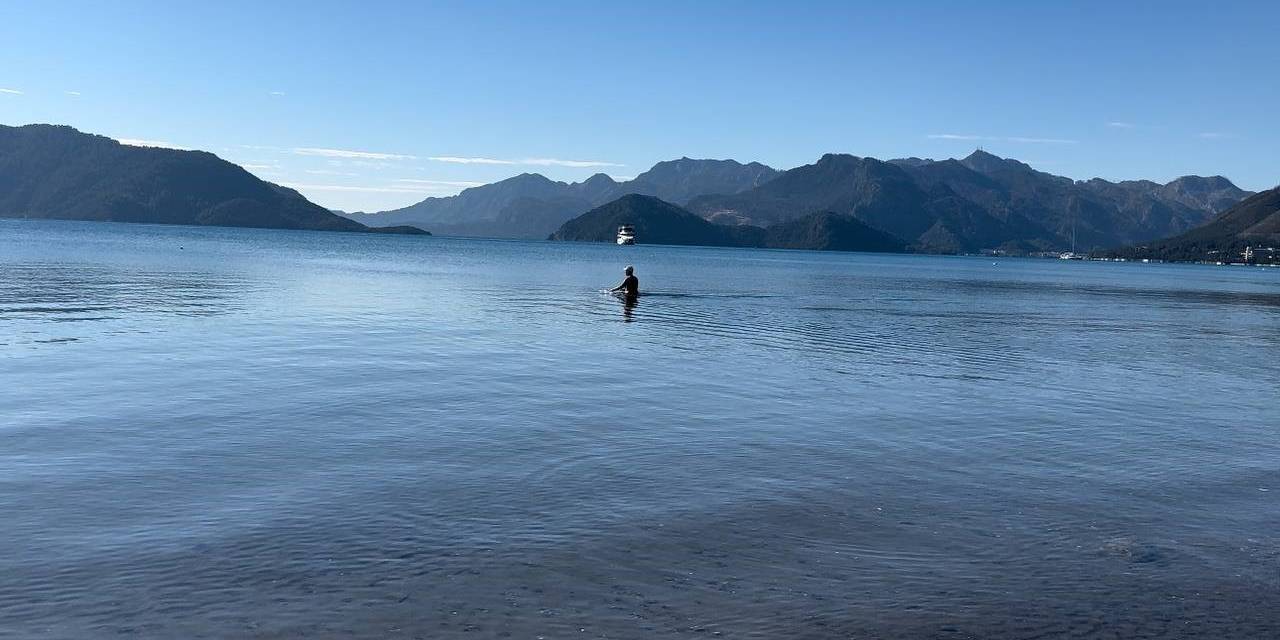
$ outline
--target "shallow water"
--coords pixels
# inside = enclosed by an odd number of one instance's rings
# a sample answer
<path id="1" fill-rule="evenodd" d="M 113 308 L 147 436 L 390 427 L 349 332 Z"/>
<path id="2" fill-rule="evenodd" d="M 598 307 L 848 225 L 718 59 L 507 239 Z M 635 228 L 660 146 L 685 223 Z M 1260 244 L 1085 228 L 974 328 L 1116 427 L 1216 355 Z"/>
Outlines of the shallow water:
<path id="1" fill-rule="evenodd" d="M 57 222 L 0 221 L 0 636 L 16 638 L 155 637 L 493 637 L 1018 638 L 1047 637 L 1253 638 L 1280 637 L 1280 270 L 501 241 Z M 631 262 L 647 294 L 632 308 L 599 290 L 616 283 Z"/>

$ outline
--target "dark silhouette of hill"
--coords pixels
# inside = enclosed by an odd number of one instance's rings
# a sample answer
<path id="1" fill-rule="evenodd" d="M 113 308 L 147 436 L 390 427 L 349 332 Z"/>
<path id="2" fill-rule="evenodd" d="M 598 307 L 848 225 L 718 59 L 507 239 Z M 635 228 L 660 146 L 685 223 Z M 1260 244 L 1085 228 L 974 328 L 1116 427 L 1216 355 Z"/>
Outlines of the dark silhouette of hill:
<path id="1" fill-rule="evenodd" d="M 652 196 L 630 194 L 595 208 L 566 222 L 549 237 L 553 240 L 603 242 L 614 242 L 620 225 L 634 225 L 637 237 L 647 244 L 724 246 L 763 246 L 764 230 L 756 227 L 737 227 L 715 224 L 675 205 Z"/>
<path id="2" fill-rule="evenodd" d="M 455 196 L 426 199 L 408 207 L 380 213 L 342 213 L 346 217 L 370 225 L 401 224 L 424 224 L 441 234 L 518 238 L 544 238 L 566 221 L 594 207 L 632 193 L 658 197 L 671 202 L 682 203 L 700 194 L 734 193 L 757 186 L 777 175 L 778 171 L 758 163 L 742 164 L 732 160 L 705 160 L 682 158 L 659 163 L 630 181 L 618 182 L 604 174 L 596 174 L 580 183 L 556 182 L 538 174 L 527 173 L 494 183 L 468 189 Z"/>
<path id="3" fill-rule="evenodd" d="M 815 213 L 767 228 L 745 225 L 724 225 L 711 222 L 680 207 L 651 196 L 631 194 L 596 208 L 567 222 L 551 236 L 552 240 L 615 242 L 618 226 L 632 225 L 640 242 L 646 244 L 662 244 L 861 251 L 898 252 L 904 249 L 902 242 L 853 218 L 826 212 Z"/>
<path id="4" fill-rule="evenodd" d="M 106 137 L 83 133 L 67 126 L 31 125 L 18 127 L 0 126 L 0 217 L 35 218 L 319 230 L 424 233 L 421 229 L 402 227 L 374 230 L 315 205 L 293 190 L 263 181 L 238 166 L 207 152 L 128 146 Z"/>
<path id="5" fill-rule="evenodd" d="M 1133 259 L 1153 259 L 1171 261 L 1209 261 L 1240 262 L 1246 248 L 1254 248 L 1255 261 L 1274 262 L 1280 257 L 1274 249 L 1280 249 L 1280 186 L 1254 195 L 1237 204 L 1207 224 L 1170 238 L 1101 253 L 1106 256 Z"/>
<path id="6" fill-rule="evenodd" d="M 818 212 L 773 225 L 766 229 L 765 246 L 770 248 L 876 252 L 903 252 L 906 246 L 900 239 L 871 227 L 853 217 L 827 212 Z"/>

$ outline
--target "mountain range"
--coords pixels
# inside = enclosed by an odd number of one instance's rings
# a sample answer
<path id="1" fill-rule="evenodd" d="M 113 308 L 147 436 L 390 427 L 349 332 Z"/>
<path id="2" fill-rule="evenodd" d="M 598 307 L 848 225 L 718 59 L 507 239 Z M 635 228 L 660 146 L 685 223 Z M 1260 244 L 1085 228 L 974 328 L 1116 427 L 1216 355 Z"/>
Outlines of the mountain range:
<path id="1" fill-rule="evenodd" d="M 1280 186 L 1254 195 L 1235 205 L 1207 224 L 1169 238 L 1101 253 L 1105 256 L 1132 259 L 1154 259 L 1172 261 L 1211 261 L 1240 262 L 1247 247 L 1254 250 L 1254 260 L 1262 262 L 1280 262 L 1280 191 Z"/>
<path id="2" fill-rule="evenodd" d="M 711 220 L 739 224 L 771 224 L 813 211 L 843 212 L 905 241 L 913 250 L 940 253 L 973 252 L 994 249 L 1017 253 L 1064 249 L 1075 243 L 1082 248 L 1115 246 L 1178 233 L 1203 223 L 1220 211 L 1248 195 L 1224 178 L 1184 177 L 1163 185 L 1148 181 L 1111 182 L 1099 179 L 1080 182 L 1036 170 L 1019 161 L 977 151 L 962 160 L 933 161 L 914 158 L 888 161 L 829 153 L 815 163 L 786 171 L 759 187 L 736 194 L 702 196 L 689 202 L 689 209 Z"/>
<path id="3" fill-rule="evenodd" d="M 567 220 L 592 208 L 630 194 L 650 195 L 677 204 L 684 204 L 694 197 L 711 193 L 736 193 L 763 184 L 777 175 L 779 171 L 756 162 L 745 164 L 732 160 L 704 160 L 682 158 L 658 163 L 632 180 L 620 182 L 603 173 L 595 174 L 583 182 L 569 183 L 553 181 L 539 174 L 527 173 L 490 184 L 467 189 L 455 196 L 429 198 L 404 208 L 378 213 L 341 213 L 352 219 L 368 225 L 399 224 L 425 225 L 442 234 L 535 239 L 544 238 Z"/>
<path id="4" fill-rule="evenodd" d="M 886 252 L 902 252 L 906 248 L 900 240 L 868 226 L 855 218 L 828 212 L 812 213 L 764 228 L 750 225 L 728 225 L 713 223 L 685 209 L 652 196 L 630 194 L 594 209 L 563 224 L 549 239 L 570 241 L 615 242 L 618 227 L 625 224 L 633 226 L 637 235 L 647 243 L 660 244 Z"/>
<path id="5" fill-rule="evenodd" d="M 781 172 L 760 163 L 682 158 L 660 163 L 631 180 L 620 182 L 602 173 L 578 183 L 557 182 L 537 174 L 524 174 L 445 198 L 431 198 L 391 213 L 338 215 L 311 202 L 292 189 L 269 183 L 208 152 L 130 146 L 63 126 L 31 125 L 18 127 L 0 126 L 0 217 L 45 218 L 350 231 L 424 232 L 407 224 L 425 224 L 447 234 L 526 238 L 612 239 L 613 223 L 639 223 L 621 218 L 642 213 L 656 220 L 654 229 L 640 231 L 640 241 L 815 248 L 867 248 L 942 253 L 994 251 L 1018 254 L 1074 248 L 1083 251 L 1136 246 L 1167 259 L 1202 259 L 1207 251 L 1235 251 L 1252 243 L 1274 243 L 1275 220 L 1268 197 L 1255 198 L 1223 177 L 1186 176 L 1163 184 L 1150 181 L 1075 180 L 1039 171 L 1022 162 L 978 151 L 962 159 L 934 160 L 909 158 L 886 161 L 844 154 L 826 154 L 815 162 Z M 629 195 L 646 196 L 609 207 Z M 587 213 L 594 214 L 572 225 L 565 224 Z"/>
<path id="6" fill-rule="evenodd" d="M 1079 181 L 1039 171 L 1026 164 L 978 150 L 964 159 L 933 160 L 914 158 L 888 160 L 827 153 L 815 163 L 780 172 L 758 163 L 683 158 L 660 163 L 631 181 L 618 182 L 601 173 L 579 183 L 554 182 L 538 174 L 525 174 L 445 198 L 430 198 L 409 207 L 379 214 L 344 214 L 365 224 L 422 224 L 444 234 L 524 238 L 544 238 L 567 220 L 630 193 L 657 196 L 715 223 L 765 228 L 818 212 L 850 217 L 895 237 L 912 250 L 937 253 L 964 253 L 992 250 L 1016 254 L 1077 248 L 1083 250 L 1121 246 L 1186 232 L 1250 195 L 1222 177 L 1185 176 L 1164 184 L 1144 180 L 1113 182 L 1101 179 Z"/>
<path id="7" fill-rule="evenodd" d="M 110 138 L 83 133 L 67 126 L 35 125 L 12 127 L 0 125 L 0 217 L 61 219 L 365 232 L 427 233 L 414 227 L 371 228 L 338 215 L 307 200 L 294 190 L 260 180 L 242 168 L 206 152 L 124 145 Z"/>

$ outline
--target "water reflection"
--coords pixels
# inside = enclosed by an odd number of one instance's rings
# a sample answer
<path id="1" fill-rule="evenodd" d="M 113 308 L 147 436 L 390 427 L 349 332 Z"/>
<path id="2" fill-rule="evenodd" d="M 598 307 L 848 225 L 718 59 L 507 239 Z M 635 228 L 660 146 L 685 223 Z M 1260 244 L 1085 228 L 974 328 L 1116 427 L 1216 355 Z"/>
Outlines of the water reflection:
<path id="1" fill-rule="evenodd" d="M 127 323 L 138 319 L 138 314 L 205 317 L 228 313 L 240 307 L 242 295 L 249 284 L 243 279 L 226 275 L 201 272 L 79 264 L 17 263 L 0 265 L 0 325 L 8 325 L 15 334 L 27 324 L 36 336 L 31 342 L 47 344 L 72 341 L 83 336 L 41 335 L 55 327 L 64 332 L 69 326 L 115 321 Z"/>
<path id="2" fill-rule="evenodd" d="M 617 296 L 622 304 L 624 321 L 629 323 L 634 321 L 633 312 L 638 304 L 639 294 L 619 294 Z"/>

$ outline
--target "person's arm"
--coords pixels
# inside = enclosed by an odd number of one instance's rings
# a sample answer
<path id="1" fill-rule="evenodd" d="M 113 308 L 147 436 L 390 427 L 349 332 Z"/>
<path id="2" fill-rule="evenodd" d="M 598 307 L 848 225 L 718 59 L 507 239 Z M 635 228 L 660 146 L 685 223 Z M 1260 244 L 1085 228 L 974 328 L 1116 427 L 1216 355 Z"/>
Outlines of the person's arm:
<path id="1" fill-rule="evenodd" d="M 625 279 L 624 282 L 613 288 L 608 291 L 613 292 L 617 292 L 622 290 L 625 288 L 626 284 Z"/>

